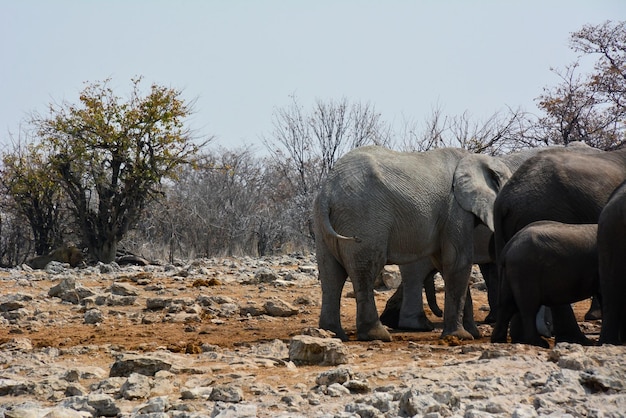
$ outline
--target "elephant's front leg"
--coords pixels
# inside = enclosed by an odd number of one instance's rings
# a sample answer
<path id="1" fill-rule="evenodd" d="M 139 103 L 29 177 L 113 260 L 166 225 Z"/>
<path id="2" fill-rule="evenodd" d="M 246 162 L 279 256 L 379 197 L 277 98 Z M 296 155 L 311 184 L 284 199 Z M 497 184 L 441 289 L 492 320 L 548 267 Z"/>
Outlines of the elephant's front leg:
<path id="1" fill-rule="evenodd" d="M 463 325 L 464 329 L 470 333 L 474 338 L 479 338 L 482 336 L 474 320 L 473 311 L 473 302 L 469 286 L 468 285 L 464 307 L 463 321 Z"/>
<path id="2" fill-rule="evenodd" d="M 444 316 L 442 337 L 450 335 L 463 339 L 472 339 L 479 336 L 478 330 L 473 319 L 473 312 L 469 312 L 472 308 L 472 303 L 469 304 L 466 314 L 464 315 L 469 283 L 469 279 L 471 271 L 471 263 L 468 261 L 464 263 L 451 263 L 448 265 L 444 263 L 442 274 L 444 280 L 445 288 Z M 468 329 L 464 328 L 464 323 L 467 324 Z M 478 335 L 472 335 L 473 332 Z"/>
<path id="3" fill-rule="evenodd" d="M 398 327 L 402 329 L 420 331 L 430 331 L 434 329 L 432 322 L 425 315 L 422 296 L 425 278 L 434 270 L 434 267 L 429 259 L 425 259 L 414 263 L 400 266 L 401 275 L 404 289 L 403 294 L 398 323 Z"/>

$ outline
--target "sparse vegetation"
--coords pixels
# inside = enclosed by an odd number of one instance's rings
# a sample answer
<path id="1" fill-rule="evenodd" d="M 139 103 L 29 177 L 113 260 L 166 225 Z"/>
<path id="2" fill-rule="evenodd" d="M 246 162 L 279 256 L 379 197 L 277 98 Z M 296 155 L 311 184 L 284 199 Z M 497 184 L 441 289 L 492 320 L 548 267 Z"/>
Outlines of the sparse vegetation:
<path id="1" fill-rule="evenodd" d="M 131 94 L 126 101 L 116 95 L 107 81 L 87 84 L 77 104 L 51 105 L 48 116 L 35 115 L 29 122 L 30 132 L 2 155 L 0 211 L 0 264 L 15 265 L 34 255 L 42 255 L 70 241 L 88 249 L 94 259 L 112 261 L 120 248 L 148 258 L 168 259 L 223 255 L 264 255 L 314 249 L 309 212 L 320 182 L 339 157 L 354 147 L 377 143 L 404 151 L 421 151 L 442 146 L 457 146 L 484 153 L 500 154 L 521 148 L 581 141 L 605 150 L 621 148 L 626 140 L 626 22 L 608 22 L 595 26 L 586 26 L 571 35 L 570 47 L 582 56 L 562 70 L 553 70 L 561 79 L 559 85 L 545 87 L 537 99 L 539 116 L 510 108 L 482 121 L 473 120 L 470 113 L 449 117 L 436 108 L 423 124 L 407 121 L 395 131 L 372 104 L 352 103 L 347 99 L 316 100 L 309 110 L 294 97 L 291 105 L 275 111 L 272 131 L 262 136 L 267 153 L 258 156 L 253 148 L 229 149 L 208 149 L 206 141 L 196 142 L 184 122 L 193 109 L 181 99 L 179 90 L 153 85 L 144 97 L 140 89 L 141 79 L 133 80 Z M 581 59 L 596 60 L 590 74 L 581 73 Z"/>

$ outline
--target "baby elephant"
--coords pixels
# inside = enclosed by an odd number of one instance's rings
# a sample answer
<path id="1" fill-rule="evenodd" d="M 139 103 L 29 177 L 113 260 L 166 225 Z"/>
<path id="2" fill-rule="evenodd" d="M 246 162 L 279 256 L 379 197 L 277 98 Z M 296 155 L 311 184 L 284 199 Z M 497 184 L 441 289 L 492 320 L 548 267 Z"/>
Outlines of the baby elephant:
<path id="1" fill-rule="evenodd" d="M 499 305 L 496 323 L 491 338 L 492 342 L 506 342 L 509 324 L 515 313 L 519 312 L 522 325 L 522 330 L 519 342 L 549 348 L 548 342 L 540 337 L 536 325 L 536 317 L 541 305 L 549 306 L 564 305 L 586 299 L 598 293 L 599 285 L 597 242 L 597 224 L 572 225 L 551 221 L 539 221 L 529 225 L 515 234 L 502 251 L 498 264 L 501 281 Z"/>

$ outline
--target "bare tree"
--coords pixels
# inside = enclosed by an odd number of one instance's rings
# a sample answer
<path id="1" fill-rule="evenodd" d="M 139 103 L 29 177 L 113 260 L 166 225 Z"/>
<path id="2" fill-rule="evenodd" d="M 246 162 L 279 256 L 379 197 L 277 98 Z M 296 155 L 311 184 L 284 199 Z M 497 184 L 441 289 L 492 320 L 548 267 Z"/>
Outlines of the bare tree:
<path id="1" fill-rule="evenodd" d="M 446 116 L 439 106 L 432 110 L 431 116 L 421 126 L 414 121 L 404 121 L 404 126 L 400 133 L 400 147 L 405 151 L 425 151 L 436 148 L 447 147 L 460 147 L 476 153 L 484 153 L 496 155 L 535 145 L 532 141 L 526 141 L 524 133 L 529 123 L 526 114 L 520 110 L 508 109 L 504 112 L 496 112 L 485 120 L 481 121 L 472 119 L 469 111 L 457 116 Z"/>
<path id="2" fill-rule="evenodd" d="M 391 127 L 381 119 L 381 115 L 371 104 L 355 103 L 351 104 L 344 98 L 338 101 L 331 100 L 327 102 L 317 100 L 311 110 L 307 114 L 293 95 L 291 106 L 275 110 L 273 121 L 273 131 L 270 137 L 263 138 L 263 142 L 270 153 L 276 160 L 282 162 L 289 171 L 294 170 L 297 174 L 299 186 L 305 194 L 318 187 L 319 179 L 323 178 L 339 157 L 351 149 L 368 144 L 389 145 L 392 136 Z M 310 167 L 315 162 L 315 176 L 311 177 Z"/>
<path id="3" fill-rule="evenodd" d="M 317 100 L 310 111 L 306 113 L 294 95 L 290 106 L 275 110 L 273 121 L 273 131 L 270 137 L 263 138 L 263 142 L 268 150 L 273 161 L 272 169 L 280 179 L 280 192 L 276 190 L 275 195 L 288 193 L 289 197 L 281 201 L 290 208 L 288 212 L 297 218 L 289 222 L 300 225 L 301 233 L 311 236 L 312 232 L 309 211 L 315 194 L 321 182 L 338 158 L 353 148 L 369 144 L 388 145 L 392 139 L 391 127 L 382 120 L 381 116 L 371 104 L 349 103 L 345 98 L 338 101 L 331 100 L 326 102 Z"/>
<path id="4" fill-rule="evenodd" d="M 17 139 L 12 140 L 12 147 L 2 154 L 2 168 L 0 172 L 0 186 L 2 190 L 9 198 L 4 203 L 4 209 L 8 212 L 18 213 L 28 220 L 33 237 L 35 253 L 40 256 L 77 237 L 72 236 L 72 220 L 67 209 L 67 199 L 60 184 L 55 177 L 50 175 L 52 170 L 49 158 L 48 152 L 43 144 L 37 142 L 25 131 L 20 133 Z"/>
<path id="5" fill-rule="evenodd" d="M 177 179 L 163 187 L 165 198 L 147 207 L 150 215 L 144 218 L 131 238 L 138 243 L 147 241 L 158 245 L 153 246 L 152 251 L 165 250 L 166 257 L 173 261 L 174 257 L 193 254 L 200 256 L 233 255 L 264 255 L 283 250 L 294 242 L 293 225 L 289 222 L 287 197 L 281 184 L 283 177 L 275 173 L 271 162 L 255 157 L 252 148 L 229 150 L 220 148 L 202 155 L 195 167 L 187 167 L 181 171 Z"/>
<path id="6" fill-rule="evenodd" d="M 11 267 L 25 262 L 28 256 L 32 255 L 32 246 L 33 240 L 31 235 L 28 221 L 19 211 L 15 209 L 15 204 L 8 195 L 0 195 L 0 266 L 5 267 Z"/>

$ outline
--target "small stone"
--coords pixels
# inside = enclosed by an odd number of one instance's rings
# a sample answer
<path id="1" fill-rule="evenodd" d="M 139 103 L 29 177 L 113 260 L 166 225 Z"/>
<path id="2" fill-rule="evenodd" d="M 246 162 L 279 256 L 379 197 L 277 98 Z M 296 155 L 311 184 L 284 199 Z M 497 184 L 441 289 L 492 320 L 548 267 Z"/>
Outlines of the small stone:
<path id="1" fill-rule="evenodd" d="M 350 380 L 352 373 L 350 369 L 346 368 L 336 368 L 338 369 L 328 370 L 323 372 L 318 375 L 316 379 L 316 384 L 322 386 L 328 386 L 334 383 L 344 384 Z"/>
<path id="2" fill-rule="evenodd" d="M 109 375 L 111 377 L 120 377 L 118 376 L 128 377 L 135 372 L 146 376 L 154 376 L 157 371 L 164 370 L 170 370 L 172 366 L 171 364 L 155 357 L 129 355 L 117 360 L 112 366 Z"/>
<path id="3" fill-rule="evenodd" d="M 151 384 L 151 379 L 144 375 L 136 373 L 132 373 L 125 383 L 122 386 L 120 390 L 120 394 L 123 398 L 128 400 L 143 399 L 148 398 L 150 394 Z"/>
<path id="4" fill-rule="evenodd" d="M 98 309 L 93 308 L 95 309 L 90 309 L 85 312 L 84 317 L 84 322 L 87 324 L 93 324 L 102 323 L 104 320 L 104 314 Z"/>
<path id="5" fill-rule="evenodd" d="M 122 296 L 137 296 L 138 294 L 137 290 L 132 286 L 128 284 L 124 283 L 114 283 L 110 286 L 109 290 L 112 294 Z"/>
<path id="6" fill-rule="evenodd" d="M 208 399 L 212 401 L 217 401 L 233 403 L 240 403 L 243 399 L 243 390 L 238 387 L 230 385 L 223 385 L 214 387 Z"/>
<path id="7" fill-rule="evenodd" d="M 280 276 L 274 271 L 270 269 L 266 268 L 260 268 L 256 273 L 254 277 L 255 282 L 260 283 L 271 283 L 280 279 Z"/>
<path id="8" fill-rule="evenodd" d="M 289 354 L 290 360 L 297 364 L 298 362 L 307 364 L 334 365 L 344 364 L 348 362 L 348 351 L 346 346 L 338 339 L 327 339 L 301 335 L 293 337 L 290 343 Z"/>
<path id="9" fill-rule="evenodd" d="M 367 382 L 360 380 L 349 380 L 343 384 L 351 393 L 360 394 L 362 394 L 371 392 L 371 388 Z"/>
<path id="10" fill-rule="evenodd" d="M 288 303 L 281 300 L 271 300 L 264 303 L 264 308 L 268 315 L 276 317 L 286 317 L 296 315 L 299 313 L 299 310 Z"/>
<path id="11" fill-rule="evenodd" d="M 338 383 L 333 383 L 326 388 L 326 393 L 328 396 L 335 397 L 343 397 L 341 396 L 349 395 L 350 393 L 349 389 L 342 385 Z"/>

